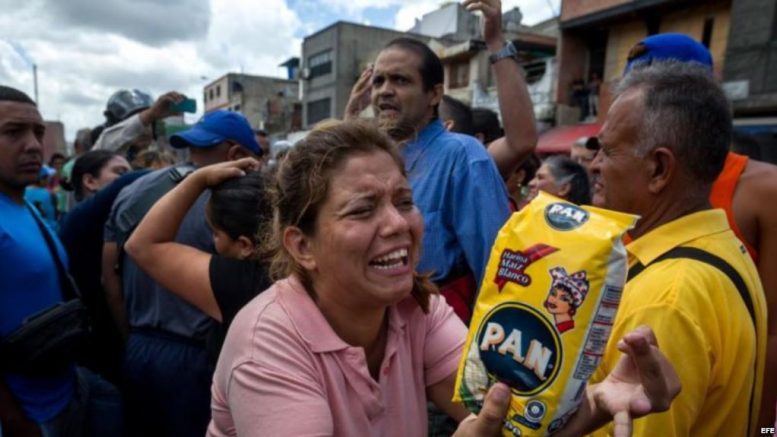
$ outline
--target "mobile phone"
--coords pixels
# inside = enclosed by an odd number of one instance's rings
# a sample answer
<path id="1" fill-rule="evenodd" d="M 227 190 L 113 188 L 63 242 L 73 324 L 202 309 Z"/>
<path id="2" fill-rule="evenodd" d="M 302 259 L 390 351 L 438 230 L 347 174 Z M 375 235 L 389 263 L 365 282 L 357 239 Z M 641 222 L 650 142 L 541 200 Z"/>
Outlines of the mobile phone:
<path id="1" fill-rule="evenodd" d="M 189 113 L 196 113 L 197 109 L 196 100 L 191 98 L 187 98 L 175 104 L 171 108 L 171 112 L 178 113 L 184 112 Z"/>

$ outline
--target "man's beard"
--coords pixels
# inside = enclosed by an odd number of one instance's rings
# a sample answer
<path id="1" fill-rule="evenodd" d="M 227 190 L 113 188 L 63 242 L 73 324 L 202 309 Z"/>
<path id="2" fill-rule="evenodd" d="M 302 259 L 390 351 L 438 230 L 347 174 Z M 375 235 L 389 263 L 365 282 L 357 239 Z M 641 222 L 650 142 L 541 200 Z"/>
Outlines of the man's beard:
<path id="1" fill-rule="evenodd" d="M 416 127 L 414 123 L 404 117 L 390 118 L 382 117 L 378 115 L 377 120 L 379 128 L 395 141 L 400 142 L 409 139 L 415 135 Z"/>

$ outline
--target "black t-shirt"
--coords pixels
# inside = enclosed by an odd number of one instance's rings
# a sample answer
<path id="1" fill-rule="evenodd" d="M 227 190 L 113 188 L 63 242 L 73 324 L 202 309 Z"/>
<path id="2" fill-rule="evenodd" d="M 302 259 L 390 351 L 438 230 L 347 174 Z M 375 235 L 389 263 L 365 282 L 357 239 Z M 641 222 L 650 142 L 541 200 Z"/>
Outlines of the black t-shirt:
<path id="1" fill-rule="evenodd" d="M 209 267 L 209 276 L 214 296 L 222 314 L 222 324 L 226 331 L 240 309 L 260 293 L 270 287 L 272 283 L 269 278 L 266 265 L 252 260 L 241 260 L 229 258 L 214 254 L 211 259 Z"/>
<path id="2" fill-rule="evenodd" d="M 210 359 L 214 364 L 217 360 L 230 324 L 241 308 L 248 303 L 261 292 L 269 288 L 272 283 L 269 278 L 266 265 L 252 260 L 241 260 L 229 258 L 218 255 L 212 255 L 209 267 L 209 276 L 215 299 L 222 314 L 222 324 L 207 338 L 206 347 Z"/>

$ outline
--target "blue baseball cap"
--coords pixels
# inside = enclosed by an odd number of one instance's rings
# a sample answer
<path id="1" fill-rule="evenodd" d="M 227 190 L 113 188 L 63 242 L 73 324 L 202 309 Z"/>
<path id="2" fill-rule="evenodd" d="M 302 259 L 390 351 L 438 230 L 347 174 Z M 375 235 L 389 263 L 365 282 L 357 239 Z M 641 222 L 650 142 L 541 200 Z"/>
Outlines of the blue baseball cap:
<path id="1" fill-rule="evenodd" d="M 675 60 L 683 62 L 696 62 L 708 67 L 711 71 L 713 67 L 713 59 L 708 49 L 703 45 L 685 34 L 673 33 L 668 33 L 650 36 L 645 38 L 634 46 L 629 52 L 628 61 L 623 74 L 627 74 L 630 70 L 636 66 L 643 65 L 650 65 L 653 61 L 670 60 Z"/>
<path id="2" fill-rule="evenodd" d="M 203 148 L 214 146 L 228 140 L 234 141 L 257 155 L 261 156 L 263 152 L 256 140 L 252 129 L 247 119 L 240 113 L 221 110 L 207 113 L 193 126 L 189 129 L 172 135 L 170 139 L 171 146 L 178 148 L 196 147 Z"/>

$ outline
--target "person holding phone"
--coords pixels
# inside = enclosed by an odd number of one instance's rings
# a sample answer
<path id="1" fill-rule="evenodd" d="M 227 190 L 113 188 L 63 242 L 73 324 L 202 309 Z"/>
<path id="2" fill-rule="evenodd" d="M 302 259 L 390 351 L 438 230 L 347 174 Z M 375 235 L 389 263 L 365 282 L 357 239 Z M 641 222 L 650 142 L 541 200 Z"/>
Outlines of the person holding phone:
<path id="1" fill-rule="evenodd" d="M 107 150 L 125 153 L 134 150 L 141 150 L 147 147 L 153 140 L 152 127 L 156 122 L 176 113 L 185 112 L 196 112 L 196 101 L 189 99 L 184 95 L 176 91 L 170 91 L 161 96 L 149 106 L 134 107 L 136 100 L 130 95 L 126 96 L 124 105 L 117 105 L 131 109 L 124 112 L 124 118 L 118 123 L 104 129 L 94 146 L 93 150 Z"/>

